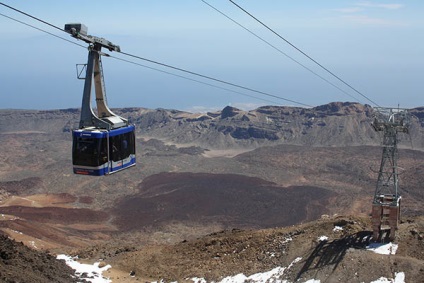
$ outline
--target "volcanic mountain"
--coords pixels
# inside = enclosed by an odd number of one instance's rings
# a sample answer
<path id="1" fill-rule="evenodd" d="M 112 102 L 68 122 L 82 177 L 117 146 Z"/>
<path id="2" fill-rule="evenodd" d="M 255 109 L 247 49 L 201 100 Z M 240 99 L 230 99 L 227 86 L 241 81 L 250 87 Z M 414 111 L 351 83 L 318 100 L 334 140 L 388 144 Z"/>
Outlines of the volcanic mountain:
<path id="1" fill-rule="evenodd" d="M 357 250 L 369 242 L 369 214 L 381 157 L 381 135 L 370 126 L 376 110 L 367 105 L 345 102 L 337 102 L 312 108 L 266 106 L 246 111 L 227 106 L 221 112 L 191 113 L 176 110 L 129 108 L 113 110 L 137 125 L 137 166 L 109 176 L 99 178 L 72 174 L 70 131 L 78 124 L 79 109 L 49 110 L 0 110 L 0 140 L 3 149 L 0 158 L 0 229 L 6 235 L 36 251 L 77 255 L 88 260 L 108 260 L 117 267 L 110 276 L 116 276 L 134 270 L 145 280 L 179 280 L 192 276 L 203 276 L 211 281 L 240 272 L 248 274 L 280 266 L 287 266 L 298 257 L 304 258 L 285 278 L 290 281 L 306 278 L 325 279 L 323 274 L 334 268 L 335 278 L 342 279 L 343 266 L 359 275 L 358 280 L 373 281 L 379 277 L 394 278 L 390 270 L 406 272 L 407 278 L 423 278 L 419 266 L 422 262 L 422 219 L 424 194 L 421 185 L 424 181 L 423 148 L 424 108 L 413 108 L 409 134 L 400 134 L 399 160 L 403 223 L 397 239 L 400 254 L 389 261 Z M 331 235 L 326 245 L 316 241 L 320 233 Z M 289 237 L 295 238 L 287 250 L 278 243 Z M 340 222 L 344 223 L 344 232 L 338 234 L 331 231 Z M 336 260 L 325 258 L 327 253 L 335 255 Z M 375 262 L 372 268 L 362 262 Z M 415 269 L 408 274 L 407 265 Z"/>

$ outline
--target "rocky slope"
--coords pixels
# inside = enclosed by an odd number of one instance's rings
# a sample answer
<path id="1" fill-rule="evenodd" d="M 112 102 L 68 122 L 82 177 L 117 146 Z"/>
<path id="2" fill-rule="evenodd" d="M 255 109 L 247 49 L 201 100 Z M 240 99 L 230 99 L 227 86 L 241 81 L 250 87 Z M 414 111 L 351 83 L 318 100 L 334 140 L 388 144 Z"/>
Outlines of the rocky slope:
<path id="1" fill-rule="evenodd" d="M 346 102 L 346 103 L 337 102 L 308 109 L 292 107 L 265 106 L 251 111 L 244 111 L 228 106 L 221 111 L 215 113 L 193 114 L 176 111 L 169 111 L 161 109 L 144 113 L 134 120 L 141 133 L 160 138 L 165 138 L 174 143 L 193 143 L 207 148 L 252 147 L 279 143 L 314 146 L 337 146 L 376 145 L 380 143 L 380 137 L 370 125 L 374 114 L 374 109 L 367 105 Z M 413 115 L 410 136 L 404 137 L 407 141 L 412 141 L 415 147 L 423 148 L 422 129 L 421 120 L 423 119 L 422 108 L 410 110 Z"/>
<path id="2" fill-rule="evenodd" d="M 45 283 L 51 282 L 64 283 L 79 282 L 73 278 L 75 272 L 63 262 L 55 259 L 55 257 L 45 252 L 39 252 L 29 248 L 21 243 L 16 242 L 4 235 L 0 235 L 0 282 L 22 282 Z"/>
<path id="3" fill-rule="evenodd" d="M 399 233 L 400 254 L 387 265 L 387 258 L 371 255 L 357 246 L 356 239 L 363 240 L 370 226 L 367 219 L 377 176 L 373 171 L 378 170 L 381 158 L 380 137 L 370 125 L 375 110 L 366 105 L 338 102 L 309 109 L 269 106 L 247 111 L 227 107 L 215 113 L 194 114 L 175 110 L 128 108 L 115 110 L 137 125 L 137 166 L 114 175 L 102 178 L 72 175 L 70 130 L 78 124 L 79 111 L 75 109 L 45 111 L 15 110 L 0 110 L 0 142 L 3 149 L 0 160 L 0 228 L 5 234 L 34 249 L 78 254 L 90 260 L 106 258 L 124 275 L 134 268 L 140 279 L 184 279 L 188 276 L 203 276 L 209 279 L 217 279 L 240 272 L 247 274 L 280 265 L 287 266 L 298 256 L 304 259 L 285 277 L 291 281 L 314 277 L 327 282 L 346 281 L 342 270 L 360 274 L 358 282 L 376 280 L 372 270 L 379 270 L 378 275 L 393 278 L 393 271 L 407 271 L 408 266 L 414 270 L 407 278 L 422 278 L 422 225 L 424 168 L 423 138 L 424 108 L 411 109 L 413 114 L 410 135 L 402 135 L 399 164 L 403 172 L 401 176 L 402 212 L 406 219 Z M 338 219 L 301 224 L 321 218 L 322 214 L 358 215 L 364 218 L 345 218 L 345 232 L 338 234 L 331 231 Z M 298 239 L 282 247 L 271 241 L 289 235 Z M 322 233 L 333 236 L 327 244 L 321 246 L 315 239 Z M 244 244 L 255 248 L 243 255 Z M 324 254 L 333 254 L 337 260 L 333 261 Z M 277 249 L 288 253 L 271 255 Z M 34 262 L 29 261 L 31 268 L 38 268 Z M 280 227 L 268 230 L 249 230 Z M 372 268 L 366 265 L 375 262 Z"/>
<path id="4" fill-rule="evenodd" d="M 365 248 L 371 244 L 370 239 L 372 233 L 368 229 L 370 220 L 358 217 L 324 217 L 319 220 L 291 227 L 260 230 L 241 230 L 235 229 L 216 232 L 194 240 L 187 240 L 171 245 L 137 246 L 126 252 L 109 253 L 115 249 L 111 245 L 86 249 L 83 254 L 88 257 L 103 257 L 117 269 L 126 270 L 128 275 L 132 270 L 135 277 L 121 277 L 121 282 L 154 281 L 163 279 L 167 282 L 189 282 L 188 278 L 203 278 L 210 282 L 219 280 L 242 273 L 247 276 L 281 267 L 288 268 L 275 279 L 291 282 L 304 282 L 313 279 L 323 282 L 371 282 L 383 277 L 390 279 L 400 272 L 405 272 L 405 282 L 424 282 L 424 222 L 422 217 L 406 219 L 400 226 L 396 240 L 398 247 L 396 254 L 388 255 L 375 254 Z"/>
<path id="5" fill-rule="evenodd" d="M 265 106 L 249 111 L 244 111 L 228 106 L 221 111 L 204 113 L 190 113 L 176 110 L 131 108 L 116 109 L 116 113 L 130 119 L 137 127 L 138 133 L 143 136 L 165 139 L 175 144 L 191 144 L 214 149 L 224 149 L 231 147 L 254 148 L 258 146 L 275 144 L 279 143 L 314 146 L 337 146 L 376 145 L 380 144 L 380 137 L 370 125 L 375 110 L 370 106 L 347 102 L 335 102 L 311 108 L 304 108 L 280 106 Z M 79 113 L 77 109 L 47 111 L 11 110 L 0 110 L 0 133 L 10 133 L 15 131 L 54 132 L 67 132 L 78 125 Z M 424 107 L 409 110 L 413 116 L 409 135 L 400 138 L 408 141 L 408 146 L 412 143 L 414 148 L 423 148 Z"/>

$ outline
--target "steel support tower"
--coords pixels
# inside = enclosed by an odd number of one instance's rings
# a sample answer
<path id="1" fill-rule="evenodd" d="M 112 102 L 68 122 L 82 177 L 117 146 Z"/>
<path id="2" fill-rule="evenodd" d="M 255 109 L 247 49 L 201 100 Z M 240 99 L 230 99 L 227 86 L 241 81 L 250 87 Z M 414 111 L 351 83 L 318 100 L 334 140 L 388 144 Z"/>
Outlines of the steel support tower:
<path id="1" fill-rule="evenodd" d="M 376 113 L 372 125 L 376 132 L 383 132 L 383 150 L 379 173 L 372 206 L 372 217 L 373 239 L 375 241 L 394 240 L 395 234 L 400 218 L 400 209 L 401 197 L 399 193 L 399 182 L 398 175 L 399 175 L 397 163 L 398 157 L 398 133 L 408 133 L 410 117 L 407 109 L 391 108 L 376 108 Z"/>

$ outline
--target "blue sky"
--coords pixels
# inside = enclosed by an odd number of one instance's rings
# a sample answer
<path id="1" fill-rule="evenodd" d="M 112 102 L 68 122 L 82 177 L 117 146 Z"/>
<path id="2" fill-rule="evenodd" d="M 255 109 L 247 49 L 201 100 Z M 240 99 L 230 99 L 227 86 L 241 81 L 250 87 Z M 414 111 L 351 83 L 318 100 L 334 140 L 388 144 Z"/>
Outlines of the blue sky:
<path id="1" fill-rule="evenodd" d="M 258 39 L 199 0 L 173 1 L 169 0 L 95 1 L 19 1 L 0 0 L 0 1 L 60 27 L 69 22 L 81 22 L 87 26 L 89 34 L 106 38 L 121 47 L 122 51 L 313 106 L 320 105 L 335 101 L 354 101 L 373 104 L 338 81 L 226 0 L 208 0 L 209 3 L 295 60 L 301 63 L 303 67 Z M 424 1 L 371 1 L 261 0 L 235 1 L 285 38 L 380 106 L 399 106 L 410 108 L 424 105 L 422 97 L 424 68 L 424 16 Z M 84 81 L 77 80 L 75 64 L 86 63 L 88 51 L 83 48 L 0 16 L 0 90 L 1 108 L 28 109 L 56 109 L 80 107 Z M 262 105 L 296 105 L 292 103 L 243 90 L 233 89 L 249 96 L 241 95 L 110 58 L 104 58 L 103 63 L 109 107 L 169 108 L 193 111 L 220 109 L 228 105 L 249 109 Z M 14 18 L 77 42 L 66 34 L 1 6 L 0 13 Z M 197 80 L 202 79 L 114 53 L 118 57 Z M 305 67 L 344 90 L 348 95 L 308 71 Z M 221 87 L 232 88 L 212 81 L 204 81 Z M 270 102 L 248 97 L 254 96 L 272 101 Z"/>

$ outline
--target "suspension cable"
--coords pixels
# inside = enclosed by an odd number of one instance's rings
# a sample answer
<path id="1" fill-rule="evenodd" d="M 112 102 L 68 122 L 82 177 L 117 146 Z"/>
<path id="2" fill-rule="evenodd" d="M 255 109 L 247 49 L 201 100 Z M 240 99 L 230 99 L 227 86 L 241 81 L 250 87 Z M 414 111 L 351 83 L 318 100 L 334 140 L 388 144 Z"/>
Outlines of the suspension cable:
<path id="1" fill-rule="evenodd" d="M 52 27 L 61 31 L 63 31 L 63 29 L 59 28 L 59 27 L 49 23 L 43 20 L 31 15 L 20 10 L 5 4 L 1 2 L 0 1 L 0 5 L 2 5 L 8 8 L 24 15 L 28 17 L 32 18 L 36 20 Z"/>
<path id="2" fill-rule="evenodd" d="M 181 78 L 201 84 L 202 84 L 219 89 L 235 93 L 252 98 L 256 99 L 275 104 L 280 104 L 276 102 L 271 100 L 270 100 L 258 97 L 244 93 L 234 90 L 215 85 L 205 82 L 191 78 L 173 73 L 156 68 L 145 65 L 132 61 L 117 57 L 116 56 L 108 55 L 108 57 L 121 61 L 125 62 L 142 67 L 159 72 L 160 72 L 177 77 Z"/>
<path id="3" fill-rule="evenodd" d="M 308 67 L 292 57 L 287 54 L 277 47 L 255 33 L 238 22 L 221 11 L 207 2 L 203 0 L 200 0 L 204 3 L 228 19 L 248 32 L 274 49 L 289 59 L 302 67 L 311 73 L 332 86 L 353 99 L 357 102 L 358 98 L 352 95 L 333 83 Z"/>
<path id="4" fill-rule="evenodd" d="M 271 94 L 244 86 L 219 79 L 191 71 L 170 65 L 149 59 L 145 58 L 135 55 L 120 51 L 118 53 L 131 57 L 138 59 L 155 64 L 183 72 L 200 77 L 228 85 L 238 88 L 261 94 L 267 96 L 283 100 L 289 102 L 308 107 L 313 107 L 310 105 L 293 100 L 284 98 L 276 95 Z"/>
<path id="5" fill-rule="evenodd" d="M 236 3 L 232 0 L 228 0 L 234 5 L 248 15 L 267 29 L 291 46 L 299 52 L 305 56 L 324 70 L 348 87 L 376 106 L 380 107 L 378 104 L 356 89 L 351 85 L 332 72 L 300 49 L 272 29 L 253 15 Z"/>
<path id="6" fill-rule="evenodd" d="M 224 84 L 230 85 L 230 86 L 246 90 L 274 98 L 279 99 L 296 104 L 308 107 L 312 107 L 313 106 L 303 103 L 282 97 L 257 90 L 237 84 L 229 82 L 219 79 L 215 78 L 195 72 L 156 61 L 120 51 L 121 54 L 138 59 L 172 69 L 183 72 L 200 77 Z M 62 32 L 68 33 L 66 31 L 52 24 L 37 17 L 33 16 L 18 9 L 12 7 L 1 2 L 0 4 L 6 7 L 24 15 L 59 30 Z M 14 20 L 21 23 L 26 25 L 32 27 L 59 38 L 68 41 L 68 40 L 43 30 L 22 22 L 17 20 L 13 19 Z M 83 47 L 85 46 L 69 41 L 79 46 Z"/>
<path id="7" fill-rule="evenodd" d="M 81 47 L 85 48 L 87 47 L 83 45 L 70 40 L 52 33 L 42 29 L 29 24 L 11 17 L 4 14 L 0 13 L 0 16 L 2 16 L 9 19 L 24 25 L 28 26 L 32 28 L 40 31 L 55 37 L 73 44 Z"/>

